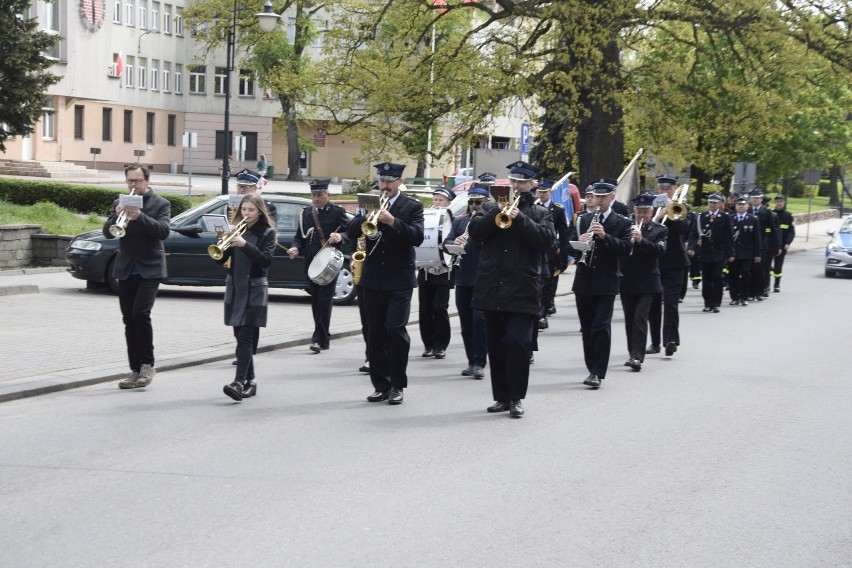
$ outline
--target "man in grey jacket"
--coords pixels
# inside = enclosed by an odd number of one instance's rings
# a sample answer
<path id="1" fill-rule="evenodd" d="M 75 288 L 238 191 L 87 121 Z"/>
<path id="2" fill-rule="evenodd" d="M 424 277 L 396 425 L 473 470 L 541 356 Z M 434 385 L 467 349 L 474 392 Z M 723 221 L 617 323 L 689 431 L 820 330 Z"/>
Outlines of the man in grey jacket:
<path id="1" fill-rule="evenodd" d="M 166 262 L 163 242 L 170 234 L 170 202 L 154 193 L 149 187 L 149 169 L 137 163 L 125 167 L 125 178 L 132 195 L 142 196 L 143 204 L 141 208 L 120 205 L 117 199 L 113 206 L 113 211 L 103 227 L 103 233 L 106 238 L 120 237 L 118 252 L 114 260 L 113 275 L 118 281 L 120 306 L 124 323 L 130 374 L 118 383 L 121 389 L 143 388 L 149 385 L 155 375 L 154 362 L 153 331 L 150 316 L 161 280 L 166 276 Z M 124 224 L 124 231 L 117 229 Z"/>

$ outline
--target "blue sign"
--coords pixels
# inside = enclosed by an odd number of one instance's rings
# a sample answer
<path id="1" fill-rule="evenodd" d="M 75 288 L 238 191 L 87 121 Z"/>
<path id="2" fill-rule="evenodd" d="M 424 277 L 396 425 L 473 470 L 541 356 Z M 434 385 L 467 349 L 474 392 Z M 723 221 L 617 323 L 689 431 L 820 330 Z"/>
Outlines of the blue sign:
<path id="1" fill-rule="evenodd" d="M 528 154 L 530 149 L 530 128 L 528 123 L 521 123 L 521 133 L 520 137 L 521 145 L 521 154 Z"/>

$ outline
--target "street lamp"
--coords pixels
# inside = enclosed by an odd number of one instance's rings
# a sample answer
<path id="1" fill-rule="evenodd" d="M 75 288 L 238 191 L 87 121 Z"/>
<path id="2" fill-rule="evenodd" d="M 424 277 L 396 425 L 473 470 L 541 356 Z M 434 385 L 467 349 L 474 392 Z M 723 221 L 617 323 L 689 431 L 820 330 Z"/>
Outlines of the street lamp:
<path id="1" fill-rule="evenodd" d="M 234 65 L 236 47 L 235 42 L 238 8 L 237 0 L 234 0 L 231 26 L 228 32 L 226 54 L 226 71 L 224 84 L 225 96 L 224 129 L 224 140 L 221 187 L 221 194 L 226 196 L 229 192 L 229 175 L 230 165 L 229 160 L 230 136 L 230 105 L 231 91 L 230 87 L 231 71 Z M 261 30 L 266 33 L 273 31 L 280 21 L 280 16 L 273 11 L 271 0 L 266 0 L 263 12 L 256 14 Z"/>

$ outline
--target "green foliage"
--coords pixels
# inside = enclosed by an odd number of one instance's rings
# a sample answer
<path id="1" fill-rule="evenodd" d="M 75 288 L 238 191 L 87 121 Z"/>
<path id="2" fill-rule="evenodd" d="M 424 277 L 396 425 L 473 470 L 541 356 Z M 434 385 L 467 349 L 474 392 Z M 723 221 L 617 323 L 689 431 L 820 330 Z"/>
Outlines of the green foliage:
<path id="1" fill-rule="evenodd" d="M 93 213 L 104 215 L 110 212 L 113 204 L 120 194 L 125 194 L 125 191 L 57 182 L 23 180 L 12 178 L 0 178 L 0 200 L 19 205 L 33 205 L 40 202 L 51 202 L 63 208 L 80 213 Z M 190 208 L 190 202 L 186 197 L 172 194 L 159 194 L 170 201 L 172 217 Z"/>
<path id="2" fill-rule="evenodd" d="M 60 41 L 59 36 L 51 35 L 39 30 L 36 19 L 25 19 L 19 15 L 29 13 L 31 5 L 30 0 L 0 0 L 0 27 L 4 32 L 4 40 L 0 42 L 0 80 L 2 84 L 0 91 L 0 152 L 5 152 L 5 142 L 10 136 L 24 135 L 32 132 L 34 124 L 41 115 L 44 96 L 48 87 L 59 81 L 59 77 L 45 72 L 54 62 L 42 54 Z"/>
<path id="3" fill-rule="evenodd" d="M 101 228 L 106 218 L 93 214 L 83 216 L 64 209 L 53 203 L 45 202 L 40 202 L 30 206 L 14 205 L 0 200 L 0 225 L 19 224 L 40 224 L 46 232 L 61 235 L 74 235 L 84 232 Z"/>

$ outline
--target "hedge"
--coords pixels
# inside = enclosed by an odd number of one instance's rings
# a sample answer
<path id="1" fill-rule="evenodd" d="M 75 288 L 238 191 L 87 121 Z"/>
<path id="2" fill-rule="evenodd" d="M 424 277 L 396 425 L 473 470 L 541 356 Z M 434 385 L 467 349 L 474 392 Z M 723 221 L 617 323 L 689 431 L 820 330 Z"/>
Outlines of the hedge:
<path id="1" fill-rule="evenodd" d="M 126 195 L 126 191 L 115 189 L 71 184 L 67 183 L 37 180 L 33 181 L 14 178 L 0 178 L 0 200 L 19 205 L 32 205 L 36 203 L 45 201 L 54 203 L 59 206 L 80 213 L 95 213 L 101 215 L 107 215 L 111 212 L 113 203 L 121 193 Z M 171 202 L 171 215 L 174 216 L 189 209 L 191 205 L 190 200 L 183 196 L 164 193 L 159 194 Z"/>

